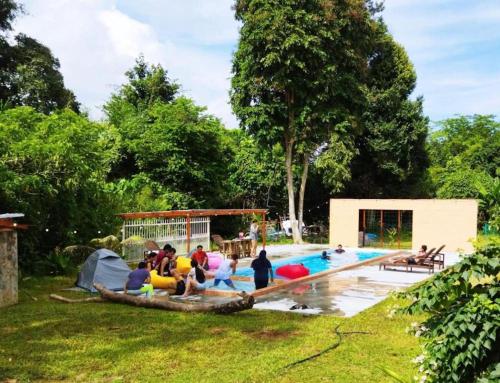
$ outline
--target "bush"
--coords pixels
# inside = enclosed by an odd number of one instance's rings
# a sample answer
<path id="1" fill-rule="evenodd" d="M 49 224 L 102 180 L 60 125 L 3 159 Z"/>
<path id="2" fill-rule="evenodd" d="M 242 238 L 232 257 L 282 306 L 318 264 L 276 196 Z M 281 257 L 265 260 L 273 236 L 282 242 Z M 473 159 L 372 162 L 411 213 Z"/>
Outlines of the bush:
<path id="1" fill-rule="evenodd" d="M 415 360 L 420 366 L 420 381 L 446 383 L 485 382 L 497 382 L 500 377 L 498 365 L 500 361 L 500 340 L 498 335 L 500 327 L 500 246 L 492 244 L 487 246 L 464 258 L 456 265 L 442 272 L 423 284 L 402 295 L 412 299 L 412 303 L 401 311 L 407 314 L 429 313 L 430 317 L 421 325 L 414 326 L 415 335 L 424 338 L 423 354 Z"/>

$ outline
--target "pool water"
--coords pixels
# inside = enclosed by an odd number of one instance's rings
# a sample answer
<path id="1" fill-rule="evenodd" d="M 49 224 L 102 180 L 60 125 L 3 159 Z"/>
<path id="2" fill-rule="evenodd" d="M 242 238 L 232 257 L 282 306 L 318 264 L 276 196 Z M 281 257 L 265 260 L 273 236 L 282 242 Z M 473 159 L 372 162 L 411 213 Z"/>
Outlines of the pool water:
<path id="1" fill-rule="evenodd" d="M 302 264 L 309 269 L 310 274 L 314 274 L 325 271 L 338 268 L 350 264 L 370 259 L 384 254 L 384 251 L 346 251 L 345 253 L 339 254 L 334 252 L 328 251 L 328 255 L 330 256 L 330 260 L 321 259 L 321 253 L 314 254 L 303 256 L 292 257 L 272 262 L 273 273 L 275 274 L 276 269 L 282 266 L 290 264 Z M 254 271 L 249 267 L 244 267 L 246 268 L 237 269 L 235 275 L 249 277 L 253 277 Z"/>
<path id="2" fill-rule="evenodd" d="M 236 288 L 237 291 L 254 291 L 255 287 L 254 282 L 246 281 L 233 280 L 233 283 Z M 213 280 L 211 280 L 210 282 L 209 280 L 209 285 L 208 289 L 212 290 L 216 290 L 233 291 L 233 289 L 227 286 L 224 282 L 220 282 L 220 283 L 217 287 L 213 287 Z"/>

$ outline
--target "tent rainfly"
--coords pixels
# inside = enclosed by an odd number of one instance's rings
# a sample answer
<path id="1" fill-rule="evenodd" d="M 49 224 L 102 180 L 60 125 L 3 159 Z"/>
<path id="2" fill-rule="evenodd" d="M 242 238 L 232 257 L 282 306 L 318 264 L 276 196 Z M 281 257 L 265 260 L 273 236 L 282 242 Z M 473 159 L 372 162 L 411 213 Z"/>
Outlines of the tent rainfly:
<path id="1" fill-rule="evenodd" d="M 131 270 L 120 256 L 108 249 L 98 249 L 89 256 L 83 265 L 78 277 L 76 284 L 77 286 L 93 292 L 97 291 L 94 287 L 94 283 L 100 283 L 110 290 L 122 290 Z"/>

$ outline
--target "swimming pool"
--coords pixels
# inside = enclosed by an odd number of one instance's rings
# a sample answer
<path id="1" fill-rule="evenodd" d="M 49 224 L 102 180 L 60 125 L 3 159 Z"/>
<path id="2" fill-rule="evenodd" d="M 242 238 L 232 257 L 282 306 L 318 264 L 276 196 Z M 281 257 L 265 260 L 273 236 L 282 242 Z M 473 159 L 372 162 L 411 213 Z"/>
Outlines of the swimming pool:
<path id="1" fill-rule="evenodd" d="M 330 260 L 321 259 L 321 253 L 317 253 L 304 256 L 291 257 L 271 262 L 274 274 L 276 269 L 282 266 L 290 264 L 302 264 L 309 269 L 311 275 L 321 272 L 338 268 L 350 264 L 370 259 L 387 253 L 383 251 L 374 251 L 356 250 L 354 251 L 346 251 L 345 253 L 339 254 L 332 251 L 327 252 L 330 257 Z M 246 277 L 253 277 L 254 271 L 249 266 L 244 268 L 238 269 L 234 275 Z M 280 278 L 278 275 L 276 278 Z"/>

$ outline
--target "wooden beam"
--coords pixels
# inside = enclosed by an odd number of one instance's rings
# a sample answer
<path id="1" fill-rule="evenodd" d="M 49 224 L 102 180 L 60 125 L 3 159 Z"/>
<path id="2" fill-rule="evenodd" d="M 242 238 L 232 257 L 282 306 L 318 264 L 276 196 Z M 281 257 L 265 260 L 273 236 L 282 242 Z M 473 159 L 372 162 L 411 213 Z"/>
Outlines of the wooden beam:
<path id="1" fill-rule="evenodd" d="M 168 218 L 183 217 L 192 216 L 190 217 L 209 216 L 224 216 L 247 215 L 253 214 L 260 215 L 264 214 L 268 211 L 265 209 L 201 209 L 195 210 L 178 210 L 166 211 L 144 212 L 137 212 L 116 214 L 123 219 L 133 219 L 156 218 L 163 217 Z"/>

